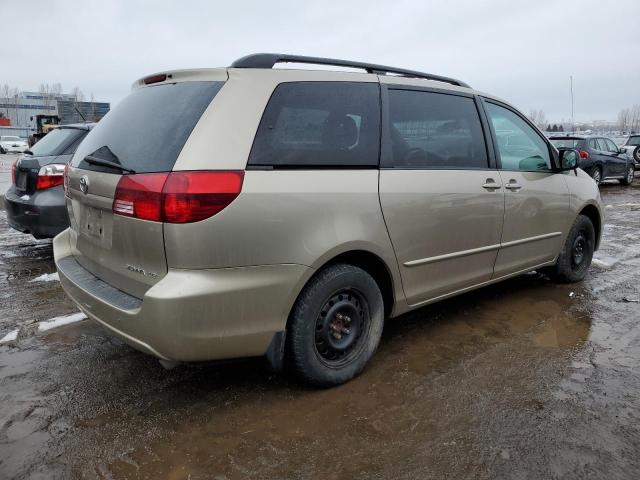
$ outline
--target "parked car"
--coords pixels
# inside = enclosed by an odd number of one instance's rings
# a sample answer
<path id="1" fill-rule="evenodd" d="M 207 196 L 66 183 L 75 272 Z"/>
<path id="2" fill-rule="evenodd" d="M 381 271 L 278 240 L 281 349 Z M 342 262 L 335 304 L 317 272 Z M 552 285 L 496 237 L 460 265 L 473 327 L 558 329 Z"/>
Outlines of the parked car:
<path id="1" fill-rule="evenodd" d="M 619 147 L 610 139 L 606 137 L 574 135 L 570 136 L 555 136 L 550 139 L 552 144 L 557 147 L 577 149 L 580 153 L 579 167 L 589 173 L 597 184 L 604 180 L 617 179 L 624 185 L 628 185 L 633 182 L 635 169 L 634 162 L 627 154 L 623 147 Z"/>
<path id="2" fill-rule="evenodd" d="M 285 363 L 304 380 L 323 387 L 343 383 L 361 372 L 374 353 L 381 336 L 384 320 L 439 300 L 539 268 L 560 282 L 578 282 L 585 276 L 602 231 L 602 206 L 597 186 L 577 165 L 578 150 L 555 148 L 527 118 L 510 105 L 454 79 L 396 68 L 338 60 L 258 53 L 235 61 L 230 68 L 169 71 L 135 81 L 133 91 L 102 119 L 77 149 L 65 176 L 70 227 L 54 239 L 55 260 L 63 288 L 83 312 L 134 347 L 168 362 L 210 360 L 264 355 L 276 369 Z M 281 61 L 362 68 L 366 73 L 273 69 Z"/>
<path id="3" fill-rule="evenodd" d="M 62 126 L 51 132 L 12 165 L 12 184 L 6 193 L 4 202 L 8 223 L 12 228 L 25 233 L 31 234 L 36 238 L 51 238 L 67 228 L 69 223 L 63 187 L 64 171 L 66 165 L 81 142 L 94 125 L 89 123 Z"/>
<path id="4" fill-rule="evenodd" d="M 0 136 L 0 154 L 3 154 L 11 152 L 23 153 L 29 148 L 26 141 L 17 136 Z"/>
<path id="5" fill-rule="evenodd" d="M 631 155 L 635 163 L 636 169 L 640 169 L 640 135 L 630 135 L 624 142 L 621 147 L 626 150 L 627 154 Z"/>

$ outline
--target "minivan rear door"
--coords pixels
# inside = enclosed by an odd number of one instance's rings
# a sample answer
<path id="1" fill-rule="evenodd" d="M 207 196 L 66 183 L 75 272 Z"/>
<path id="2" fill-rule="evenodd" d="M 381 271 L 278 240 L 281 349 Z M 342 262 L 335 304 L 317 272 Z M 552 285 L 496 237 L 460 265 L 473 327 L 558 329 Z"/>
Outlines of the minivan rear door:
<path id="1" fill-rule="evenodd" d="M 473 95 L 448 91 L 424 90 L 393 84 L 383 94 L 383 106 L 387 106 L 383 124 L 383 148 L 380 176 L 380 203 L 399 264 L 407 302 L 411 305 L 416 305 L 490 280 L 500 243 L 504 209 L 504 192 L 499 175 L 491 163 L 492 156 L 485 141 L 483 124 Z"/>
<path id="2" fill-rule="evenodd" d="M 113 202 L 118 183 L 123 175 L 129 175 L 134 182 L 137 175 L 171 171 L 190 134 L 206 108 L 223 85 L 223 81 L 184 81 L 173 83 L 162 82 L 137 88 L 102 119 L 81 144 L 73 157 L 68 173 L 68 209 L 71 222 L 71 247 L 76 260 L 86 269 L 107 283 L 131 295 L 141 298 L 149 287 L 161 279 L 167 272 L 162 223 L 113 213 Z"/>

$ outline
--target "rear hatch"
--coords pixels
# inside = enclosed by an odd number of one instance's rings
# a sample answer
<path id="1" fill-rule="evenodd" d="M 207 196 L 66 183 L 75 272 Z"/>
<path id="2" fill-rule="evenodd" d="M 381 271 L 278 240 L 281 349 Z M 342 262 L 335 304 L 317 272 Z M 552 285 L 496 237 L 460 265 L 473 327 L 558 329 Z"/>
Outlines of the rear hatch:
<path id="1" fill-rule="evenodd" d="M 194 127 L 224 83 L 220 81 L 186 81 L 174 83 L 165 83 L 163 76 L 150 77 L 161 83 L 137 88 L 104 117 L 80 145 L 73 158 L 67 176 L 67 199 L 71 228 L 71 246 L 74 257 L 86 269 L 107 283 L 131 295 L 142 298 L 147 289 L 161 279 L 167 272 L 163 233 L 163 222 L 130 217 L 121 207 L 120 214 L 114 214 L 113 209 L 116 190 L 121 179 L 126 179 L 128 185 L 135 185 L 139 178 L 162 178 L 161 172 L 170 172 Z"/>
<path id="2" fill-rule="evenodd" d="M 58 164 L 61 165 L 66 164 L 69 160 L 71 155 L 77 146 L 87 133 L 88 129 L 80 128 L 70 128 L 62 127 L 51 132 L 31 148 L 31 154 L 26 154 L 16 163 L 14 173 L 14 183 L 18 194 L 23 195 L 32 195 L 38 189 L 38 179 L 40 174 L 44 175 L 51 172 L 47 172 L 41 167 Z"/>

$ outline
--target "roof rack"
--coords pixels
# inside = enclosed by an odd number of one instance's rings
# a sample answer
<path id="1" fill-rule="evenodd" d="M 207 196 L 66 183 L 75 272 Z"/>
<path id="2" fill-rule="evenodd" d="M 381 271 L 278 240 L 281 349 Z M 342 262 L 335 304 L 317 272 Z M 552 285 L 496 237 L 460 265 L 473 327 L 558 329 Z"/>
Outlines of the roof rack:
<path id="1" fill-rule="evenodd" d="M 365 70 L 367 73 L 384 74 L 390 73 L 408 77 L 412 77 L 438 81 L 443 82 L 462 87 L 471 88 L 468 84 L 459 80 L 447 77 L 416 71 L 374 64 L 327 58 L 283 54 L 263 53 L 258 53 L 245 56 L 233 62 L 230 67 L 237 68 L 273 68 L 276 63 L 297 63 L 323 65 L 357 68 Z"/>

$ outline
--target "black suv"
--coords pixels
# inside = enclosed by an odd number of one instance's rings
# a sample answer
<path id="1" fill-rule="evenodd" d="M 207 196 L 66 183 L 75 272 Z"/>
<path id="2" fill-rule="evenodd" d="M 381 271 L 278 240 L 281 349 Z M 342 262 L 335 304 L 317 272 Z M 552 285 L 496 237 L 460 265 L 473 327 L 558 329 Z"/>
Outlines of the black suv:
<path id="1" fill-rule="evenodd" d="M 633 160 L 627 154 L 625 149 L 617 146 L 611 139 L 605 137 L 572 135 L 551 137 L 550 141 L 557 148 L 570 148 L 579 150 L 580 154 L 579 167 L 591 175 L 598 185 L 602 180 L 617 179 L 624 185 L 628 185 L 633 182 L 635 169 Z"/>
<path id="2" fill-rule="evenodd" d="M 89 123 L 61 126 L 51 131 L 14 163 L 12 169 L 13 183 L 7 192 L 4 201 L 8 223 L 11 227 L 24 233 L 30 233 L 36 238 L 52 238 L 69 226 L 69 219 L 66 207 L 63 186 L 65 168 L 76 149 L 95 124 Z"/>

